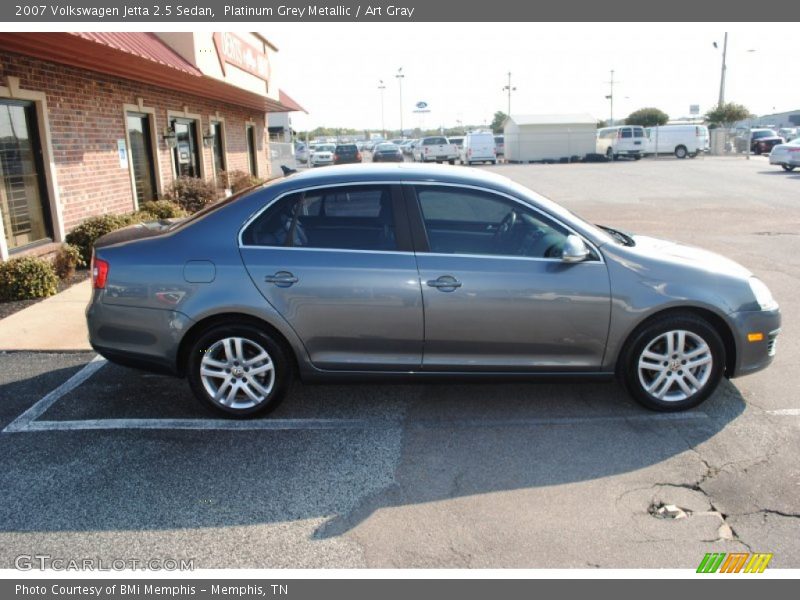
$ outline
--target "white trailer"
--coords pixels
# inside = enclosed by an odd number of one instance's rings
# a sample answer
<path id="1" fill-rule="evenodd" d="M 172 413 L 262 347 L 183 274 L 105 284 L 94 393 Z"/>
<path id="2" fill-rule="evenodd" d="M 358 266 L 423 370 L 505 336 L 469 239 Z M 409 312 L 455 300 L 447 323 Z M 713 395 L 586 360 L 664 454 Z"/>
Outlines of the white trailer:
<path id="1" fill-rule="evenodd" d="M 565 114 L 563 115 L 513 115 L 506 119 L 504 128 L 505 144 L 505 158 L 507 162 L 571 162 L 583 159 L 586 155 L 596 153 L 597 119 L 587 114 Z"/>

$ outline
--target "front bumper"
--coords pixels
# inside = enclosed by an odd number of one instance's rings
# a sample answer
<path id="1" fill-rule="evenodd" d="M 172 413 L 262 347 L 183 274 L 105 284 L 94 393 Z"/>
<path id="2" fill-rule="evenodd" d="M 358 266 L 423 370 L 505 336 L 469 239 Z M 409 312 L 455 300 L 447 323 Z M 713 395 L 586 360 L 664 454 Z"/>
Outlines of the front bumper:
<path id="1" fill-rule="evenodd" d="M 738 377 L 759 371 L 770 365 L 774 358 L 776 351 L 777 338 L 780 332 L 781 318 L 779 308 L 771 311 L 743 311 L 730 315 L 733 325 L 733 332 L 737 350 L 735 367 L 731 377 Z M 755 341 L 748 341 L 748 334 L 762 334 L 762 339 Z"/>

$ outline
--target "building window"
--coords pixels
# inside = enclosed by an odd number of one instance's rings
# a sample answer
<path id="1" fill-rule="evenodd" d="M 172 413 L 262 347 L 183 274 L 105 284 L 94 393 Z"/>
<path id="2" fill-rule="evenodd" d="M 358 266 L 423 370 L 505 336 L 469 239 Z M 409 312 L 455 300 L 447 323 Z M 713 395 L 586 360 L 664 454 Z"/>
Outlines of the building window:
<path id="1" fill-rule="evenodd" d="M 130 162 L 132 170 L 136 197 L 139 204 L 150 200 L 157 199 L 157 189 L 155 175 L 155 163 L 151 135 L 150 115 L 143 113 L 136 113 L 128 112 L 126 116 L 126 124 L 128 132 L 130 151 Z"/>
<path id="2" fill-rule="evenodd" d="M 257 176 L 257 154 L 256 133 L 256 129 L 255 125 L 247 125 L 246 130 L 246 134 L 248 157 L 249 171 L 252 176 Z"/>
<path id="3" fill-rule="evenodd" d="M 0 100 L 0 205 L 7 246 L 11 250 L 46 239 L 52 239 L 52 227 L 45 184 L 43 179 L 44 167 L 34 102 L 6 100 Z"/>
<path id="4" fill-rule="evenodd" d="M 201 158 L 197 132 L 198 132 L 197 121 L 193 119 L 177 118 L 171 120 L 172 128 L 176 136 L 176 144 L 173 150 L 173 154 L 176 177 L 184 176 L 193 177 L 201 177 L 200 162 Z"/>
<path id="5" fill-rule="evenodd" d="M 211 132 L 213 133 L 213 157 L 215 172 L 215 176 L 219 176 L 220 173 L 226 170 L 224 147 L 225 142 L 224 139 L 223 124 L 218 121 L 212 121 L 210 125 Z"/>

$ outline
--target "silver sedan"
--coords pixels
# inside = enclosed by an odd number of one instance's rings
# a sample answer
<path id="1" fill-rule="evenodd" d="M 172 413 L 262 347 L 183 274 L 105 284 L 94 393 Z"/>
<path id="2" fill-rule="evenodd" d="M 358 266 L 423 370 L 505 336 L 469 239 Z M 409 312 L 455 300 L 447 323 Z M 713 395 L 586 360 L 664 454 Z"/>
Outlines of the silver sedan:
<path id="1" fill-rule="evenodd" d="M 774 146 L 769 156 L 769 163 L 775 165 L 780 165 L 785 171 L 793 171 L 796 167 L 800 167 L 800 137 L 786 143 Z"/>
<path id="2" fill-rule="evenodd" d="M 87 313 L 91 344 L 100 354 L 117 363 L 185 376 L 198 399 L 230 416 L 245 417 L 273 408 L 286 396 L 295 375 L 305 380 L 467 378 L 620 378 L 635 399 L 653 410 L 683 410 L 697 405 L 711 394 L 722 377 L 742 376 L 767 367 L 773 359 L 780 326 L 780 311 L 766 286 L 741 265 L 708 251 L 590 224 L 556 204 L 506 178 L 485 171 L 409 164 L 340 166 L 293 175 L 213 206 L 173 225 L 139 225 L 107 235 L 97 242 L 93 263 L 94 292 Z"/>

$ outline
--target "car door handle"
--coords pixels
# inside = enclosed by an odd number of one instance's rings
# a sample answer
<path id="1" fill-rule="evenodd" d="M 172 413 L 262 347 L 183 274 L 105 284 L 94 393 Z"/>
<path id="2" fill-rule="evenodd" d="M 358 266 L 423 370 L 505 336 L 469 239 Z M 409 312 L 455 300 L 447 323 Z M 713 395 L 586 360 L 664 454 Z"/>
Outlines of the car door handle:
<path id="1" fill-rule="evenodd" d="M 265 283 L 273 283 L 280 287 L 288 287 L 300 280 L 290 272 L 286 271 L 280 271 L 273 275 L 269 275 L 264 278 Z"/>
<path id="2" fill-rule="evenodd" d="M 436 288 L 444 291 L 452 291 L 462 286 L 461 282 L 451 276 L 447 275 L 448 276 L 442 276 L 434 280 L 429 280 L 425 283 L 430 287 Z"/>

